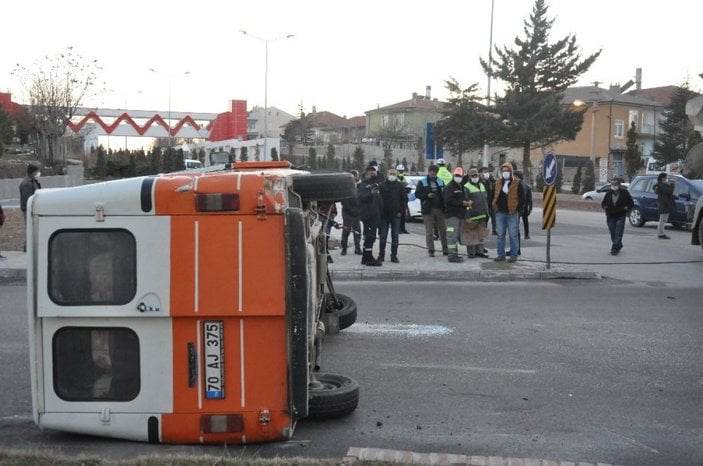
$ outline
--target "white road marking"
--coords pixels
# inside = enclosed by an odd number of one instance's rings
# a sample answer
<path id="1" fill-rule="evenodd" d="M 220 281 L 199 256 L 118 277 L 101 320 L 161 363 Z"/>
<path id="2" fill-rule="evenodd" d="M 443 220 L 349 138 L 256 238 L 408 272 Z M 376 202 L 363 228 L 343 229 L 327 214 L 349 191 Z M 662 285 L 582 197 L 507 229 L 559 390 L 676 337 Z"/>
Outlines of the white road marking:
<path id="1" fill-rule="evenodd" d="M 386 367 L 412 369 L 446 370 L 457 371 L 473 371 L 499 373 L 520 374 L 536 374 L 536 370 L 524 369 L 496 368 L 486 367 L 450 365 L 428 364 L 416 364 L 394 363 L 387 363 L 385 364 L 381 364 L 382 367 Z"/>
<path id="2" fill-rule="evenodd" d="M 351 333 L 370 334 L 388 336 L 411 336 L 415 337 L 440 336 L 452 333 L 453 329 L 449 327 L 440 325 L 397 324 L 377 324 L 355 323 L 354 325 L 346 329 L 344 333 Z"/>

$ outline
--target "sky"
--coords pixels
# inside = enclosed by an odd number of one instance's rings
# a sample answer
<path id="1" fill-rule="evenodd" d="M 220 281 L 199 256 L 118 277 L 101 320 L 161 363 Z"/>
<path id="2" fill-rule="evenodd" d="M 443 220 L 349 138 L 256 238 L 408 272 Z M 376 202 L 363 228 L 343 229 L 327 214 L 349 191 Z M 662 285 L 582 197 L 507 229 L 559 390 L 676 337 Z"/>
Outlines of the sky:
<path id="1" fill-rule="evenodd" d="M 107 92 L 87 102 L 85 106 L 166 111 L 170 105 L 172 111 L 224 113 L 232 99 L 246 100 L 249 108 L 264 105 L 266 89 L 268 104 L 295 115 L 315 109 L 349 117 L 363 115 L 366 111 L 410 99 L 413 92 L 423 95 L 428 85 L 433 98 L 446 99 L 445 80 L 455 77 L 463 88 L 477 82 L 482 95 L 486 93 L 487 79 L 478 60 L 489 56 L 491 0 L 434 0 L 430 2 L 383 0 L 312 0 L 200 1 L 162 0 L 103 2 L 76 0 L 24 0 L 3 3 L 0 33 L 0 91 L 11 91 L 14 100 L 23 103 L 25 91 L 11 71 L 19 64 L 30 66 L 45 55 L 61 52 L 68 46 L 88 60 L 98 59 Z M 643 88 L 680 84 L 687 80 L 694 91 L 703 89 L 703 63 L 701 31 L 703 19 L 703 2 L 684 0 L 645 2 L 630 0 L 547 0 L 548 17 L 554 19 L 551 42 L 573 33 L 584 57 L 602 49 L 601 56 L 576 85 L 591 85 L 597 80 L 602 87 L 634 80 L 636 68 L 642 68 Z M 533 0 L 493 0 L 493 46 L 514 48 L 514 38 L 524 37 L 523 23 L 532 11 Z M 268 83 L 265 78 L 267 39 L 268 43 Z M 502 83 L 492 80 L 492 91 L 500 90 Z"/>

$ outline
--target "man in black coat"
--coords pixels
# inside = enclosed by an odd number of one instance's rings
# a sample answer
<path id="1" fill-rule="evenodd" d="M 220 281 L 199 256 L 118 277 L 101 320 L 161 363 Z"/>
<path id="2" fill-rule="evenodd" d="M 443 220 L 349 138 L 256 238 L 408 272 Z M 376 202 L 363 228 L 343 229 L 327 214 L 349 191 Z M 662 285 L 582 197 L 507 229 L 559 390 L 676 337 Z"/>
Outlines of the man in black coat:
<path id="1" fill-rule="evenodd" d="M 353 234 L 354 249 L 354 253 L 360 255 L 362 254 L 360 243 L 361 232 L 360 217 L 360 209 L 358 197 L 355 196 L 341 201 L 342 210 L 343 228 L 341 236 L 341 255 L 347 255 L 348 242 L 350 234 Z M 354 177 L 355 182 L 358 186 L 359 180 L 359 173 L 355 170 L 349 171 Z"/>
<path id="2" fill-rule="evenodd" d="M 601 205 L 604 210 L 606 215 L 607 225 L 610 233 L 612 245 L 611 248 L 611 255 L 617 255 L 623 246 L 622 239 L 624 233 L 625 221 L 627 214 L 634 207 L 634 203 L 628 190 L 621 187 L 621 180 L 616 177 L 611 180 L 611 190 L 606 193 L 602 201 Z"/>
<path id="3" fill-rule="evenodd" d="M 401 217 L 407 203 L 407 193 L 404 184 L 398 178 L 397 170 L 391 167 L 387 172 L 386 180 L 380 184 L 380 191 L 383 207 L 379 229 L 380 241 L 378 261 L 383 262 L 385 259 L 385 252 L 389 228 L 391 233 L 391 262 L 398 263 L 398 249 Z"/>
<path id="4" fill-rule="evenodd" d="M 382 214 L 382 200 L 380 194 L 379 184 L 376 175 L 376 171 L 374 167 L 370 165 L 366 169 L 364 173 L 364 177 L 357 187 L 358 197 L 360 208 L 360 219 L 363 225 L 363 232 L 364 238 L 362 259 L 360 264 L 370 266 L 379 266 L 383 264 L 374 258 L 373 253 L 373 245 L 375 241 Z"/>

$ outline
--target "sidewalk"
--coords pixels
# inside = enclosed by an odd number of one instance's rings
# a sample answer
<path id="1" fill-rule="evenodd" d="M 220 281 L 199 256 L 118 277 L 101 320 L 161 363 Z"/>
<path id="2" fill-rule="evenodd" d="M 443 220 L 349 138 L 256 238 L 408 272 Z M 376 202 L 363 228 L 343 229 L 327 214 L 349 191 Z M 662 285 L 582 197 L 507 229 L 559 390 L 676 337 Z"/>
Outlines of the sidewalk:
<path id="1" fill-rule="evenodd" d="M 435 241 L 436 254 L 434 258 L 429 257 L 425 245 L 424 234 L 413 233 L 400 235 L 398 255 L 399 263 L 390 263 L 390 243 L 387 244 L 385 262 L 379 267 L 361 266 L 361 256 L 353 254 L 353 246 L 345 257 L 341 255 L 338 240 L 341 236 L 341 231 L 332 229 L 330 241 L 330 254 L 333 260 L 329 267 L 334 280 L 406 280 L 497 281 L 520 280 L 569 279 L 601 279 L 601 274 L 579 267 L 572 267 L 563 265 L 546 267 L 544 236 L 522 241 L 521 255 L 516 263 L 495 262 L 496 252 L 495 236 L 489 237 L 485 245 L 489 252 L 489 258 L 468 258 L 465 254 L 466 248 L 460 245 L 460 252 L 464 252 L 464 263 L 449 263 L 447 257 L 442 255 L 440 240 Z M 378 240 L 374 245 L 374 255 L 378 254 Z"/>
<path id="2" fill-rule="evenodd" d="M 332 229 L 330 241 L 330 254 L 333 260 L 329 267 L 335 280 L 405 280 L 496 281 L 563 279 L 601 279 L 600 273 L 586 269 L 582 266 L 551 265 L 549 270 L 546 266 L 544 236 L 537 236 L 529 240 L 523 240 L 521 246 L 521 255 L 516 263 L 494 262 L 496 242 L 494 236 L 488 238 L 486 245 L 490 257 L 469 259 L 464 255 L 464 263 L 451 263 L 438 251 L 433 259 L 426 252 L 424 235 L 413 233 L 400 235 L 399 252 L 399 263 L 390 263 L 390 244 L 387 245 L 386 261 L 381 267 L 372 267 L 361 265 L 361 256 L 353 254 L 353 247 L 348 250 L 348 255 L 344 256 L 340 255 L 339 241 L 342 231 Z M 26 279 L 26 253 L 14 251 L 1 252 L 8 259 L 0 262 L 0 284 L 23 284 Z M 441 252 L 441 241 L 435 241 L 436 249 Z M 378 241 L 374 246 L 374 254 L 378 253 Z M 460 251 L 465 251 L 465 247 L 461 247 Z"/>

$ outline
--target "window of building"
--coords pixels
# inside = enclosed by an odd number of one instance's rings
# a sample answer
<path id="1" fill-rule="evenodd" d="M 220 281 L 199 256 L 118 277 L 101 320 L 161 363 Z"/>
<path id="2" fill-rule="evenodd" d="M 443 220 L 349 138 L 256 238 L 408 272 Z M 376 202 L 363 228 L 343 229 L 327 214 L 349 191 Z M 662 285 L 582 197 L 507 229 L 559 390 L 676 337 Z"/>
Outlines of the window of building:
<path id="1" fill-rule="evenodd" d="M 55 304 L 80 306 L 89 305 L 122 305 L 131 301 L 136 293 L 136 244 L 134 236 L 128 231 L 120 229 L 85 229 L 81 230 L 60 230 L 53 234 L 49 242 L 48 287 L 49 296 Z"/>
<path id="2" fill-rule="evenodd" d="M 616 138 L 620 138 L 620 139 L 624 138 L 624 121 L 617 118 L 614 122 L 614 137 Z"/>
<path id="3" fill-rule="evenodd" d="M 637 130 L 638 118 L 638 113 L 640 113 L 636 110 L 629 110 L 628 127 L 629 129 L 634 122 L 636 128 Z"/>
<path id="4" fill-rule="evenodd" d="M 52 343 L 53 373 L 53 382 L 56 395 L 65 401 L 131 401 L 140 393 L 140 382 L 139 340 L 135 332 L 128 328 L 84 327 L 65 327 L 58 330 L 54 335 Z"/>
<path id="5" fill-rule="evenodd" d="M 381 124 L 382 128 L 387 128 L 389 125 L 389 116 L 388 114 L 384 114 L 383 116 L 382 114 L 382 120 Z"/>

